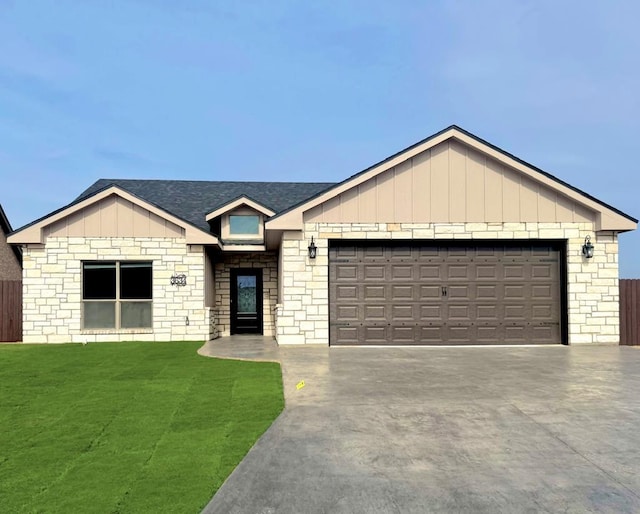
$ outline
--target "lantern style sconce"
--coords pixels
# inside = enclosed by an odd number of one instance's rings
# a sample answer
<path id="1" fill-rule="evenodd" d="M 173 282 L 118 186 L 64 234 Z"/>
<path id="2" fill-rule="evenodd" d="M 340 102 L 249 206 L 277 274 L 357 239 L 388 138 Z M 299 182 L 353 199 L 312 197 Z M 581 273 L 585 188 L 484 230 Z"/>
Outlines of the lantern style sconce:
<path id="1" fill-rule="evenodd" d="M 582 253 L 585 258 L 589 259 L 593 257 L 594 253 L 594 246 L 591 242 L 591 238 L 588 234 L 585 238 L 584 243 L 582 249 Z"/>
<path id="2" fill-rule="evenodd" d="M 315 259 L 317 254 L 317 248 L 314 242 L 314 240 L 313 235 L 310 243 L 308 247 L 308 254 L 310 259 Z"/>

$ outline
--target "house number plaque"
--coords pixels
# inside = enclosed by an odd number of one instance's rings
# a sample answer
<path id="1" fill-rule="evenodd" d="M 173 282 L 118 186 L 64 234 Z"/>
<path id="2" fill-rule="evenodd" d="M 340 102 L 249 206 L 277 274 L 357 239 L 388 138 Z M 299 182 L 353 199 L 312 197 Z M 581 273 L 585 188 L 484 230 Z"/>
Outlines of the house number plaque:
<path id="1" fill-rule="evenodd" d="M 171 285 L 174 285 L 179 287 L 186 286 L 186 280 L 187 278 L 185 274 L 181 274 L 177 275 L 172 275 L 170 281 Z"/>

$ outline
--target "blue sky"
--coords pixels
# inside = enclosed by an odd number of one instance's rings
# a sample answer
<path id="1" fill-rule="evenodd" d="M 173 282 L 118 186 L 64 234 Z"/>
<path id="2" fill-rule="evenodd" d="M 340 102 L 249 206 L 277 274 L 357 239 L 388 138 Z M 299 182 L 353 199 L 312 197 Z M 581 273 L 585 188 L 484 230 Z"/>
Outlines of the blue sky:
<path id="1" fill-rule="evenodd" d="M 154 0 L 88 1 L 0 0 L 0 200 L 15 228 L 66 204 L 98 178 L 172 178 L 176 179 L 338 181 L 439 130 L 454 123 L 638 218 L 640 175 L 635 157 L 640 131 L 640 3 L 633 1 L 588 2 L 580 1 L 382 1 L 308 2 L 275 0 L 234 2 Z M 640 277 L 640 232 L 621 235 L 621 277 Z"/>

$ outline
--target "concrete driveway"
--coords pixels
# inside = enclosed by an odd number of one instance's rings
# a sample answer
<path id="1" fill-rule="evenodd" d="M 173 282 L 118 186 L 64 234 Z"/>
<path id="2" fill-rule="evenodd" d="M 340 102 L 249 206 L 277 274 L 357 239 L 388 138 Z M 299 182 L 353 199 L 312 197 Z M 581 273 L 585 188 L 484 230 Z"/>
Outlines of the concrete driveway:
<path id="1" fill-rule="evenodd" d="M 263 436 L 206 507 L 205 513 L 299 513 L 552 512 L 640 512 L 640 349 L 625 347 L 553 347 L 523 348 L 280 348 L 287 408 Z M 303 379 L 306 386 L 298 390 L 295 385 Z"/>

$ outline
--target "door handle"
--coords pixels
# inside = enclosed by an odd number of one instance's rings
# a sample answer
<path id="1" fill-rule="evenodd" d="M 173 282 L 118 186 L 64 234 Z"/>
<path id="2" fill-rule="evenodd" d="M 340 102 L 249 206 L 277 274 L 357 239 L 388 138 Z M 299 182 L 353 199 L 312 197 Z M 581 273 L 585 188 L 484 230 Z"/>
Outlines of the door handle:
<path id="1" fill-rule="evenodd" d="M 445 297 L 447 296 L 447 287 L 442 286 L 444 287 L 441 288 L 442 292 L 442 296 Z"/>

